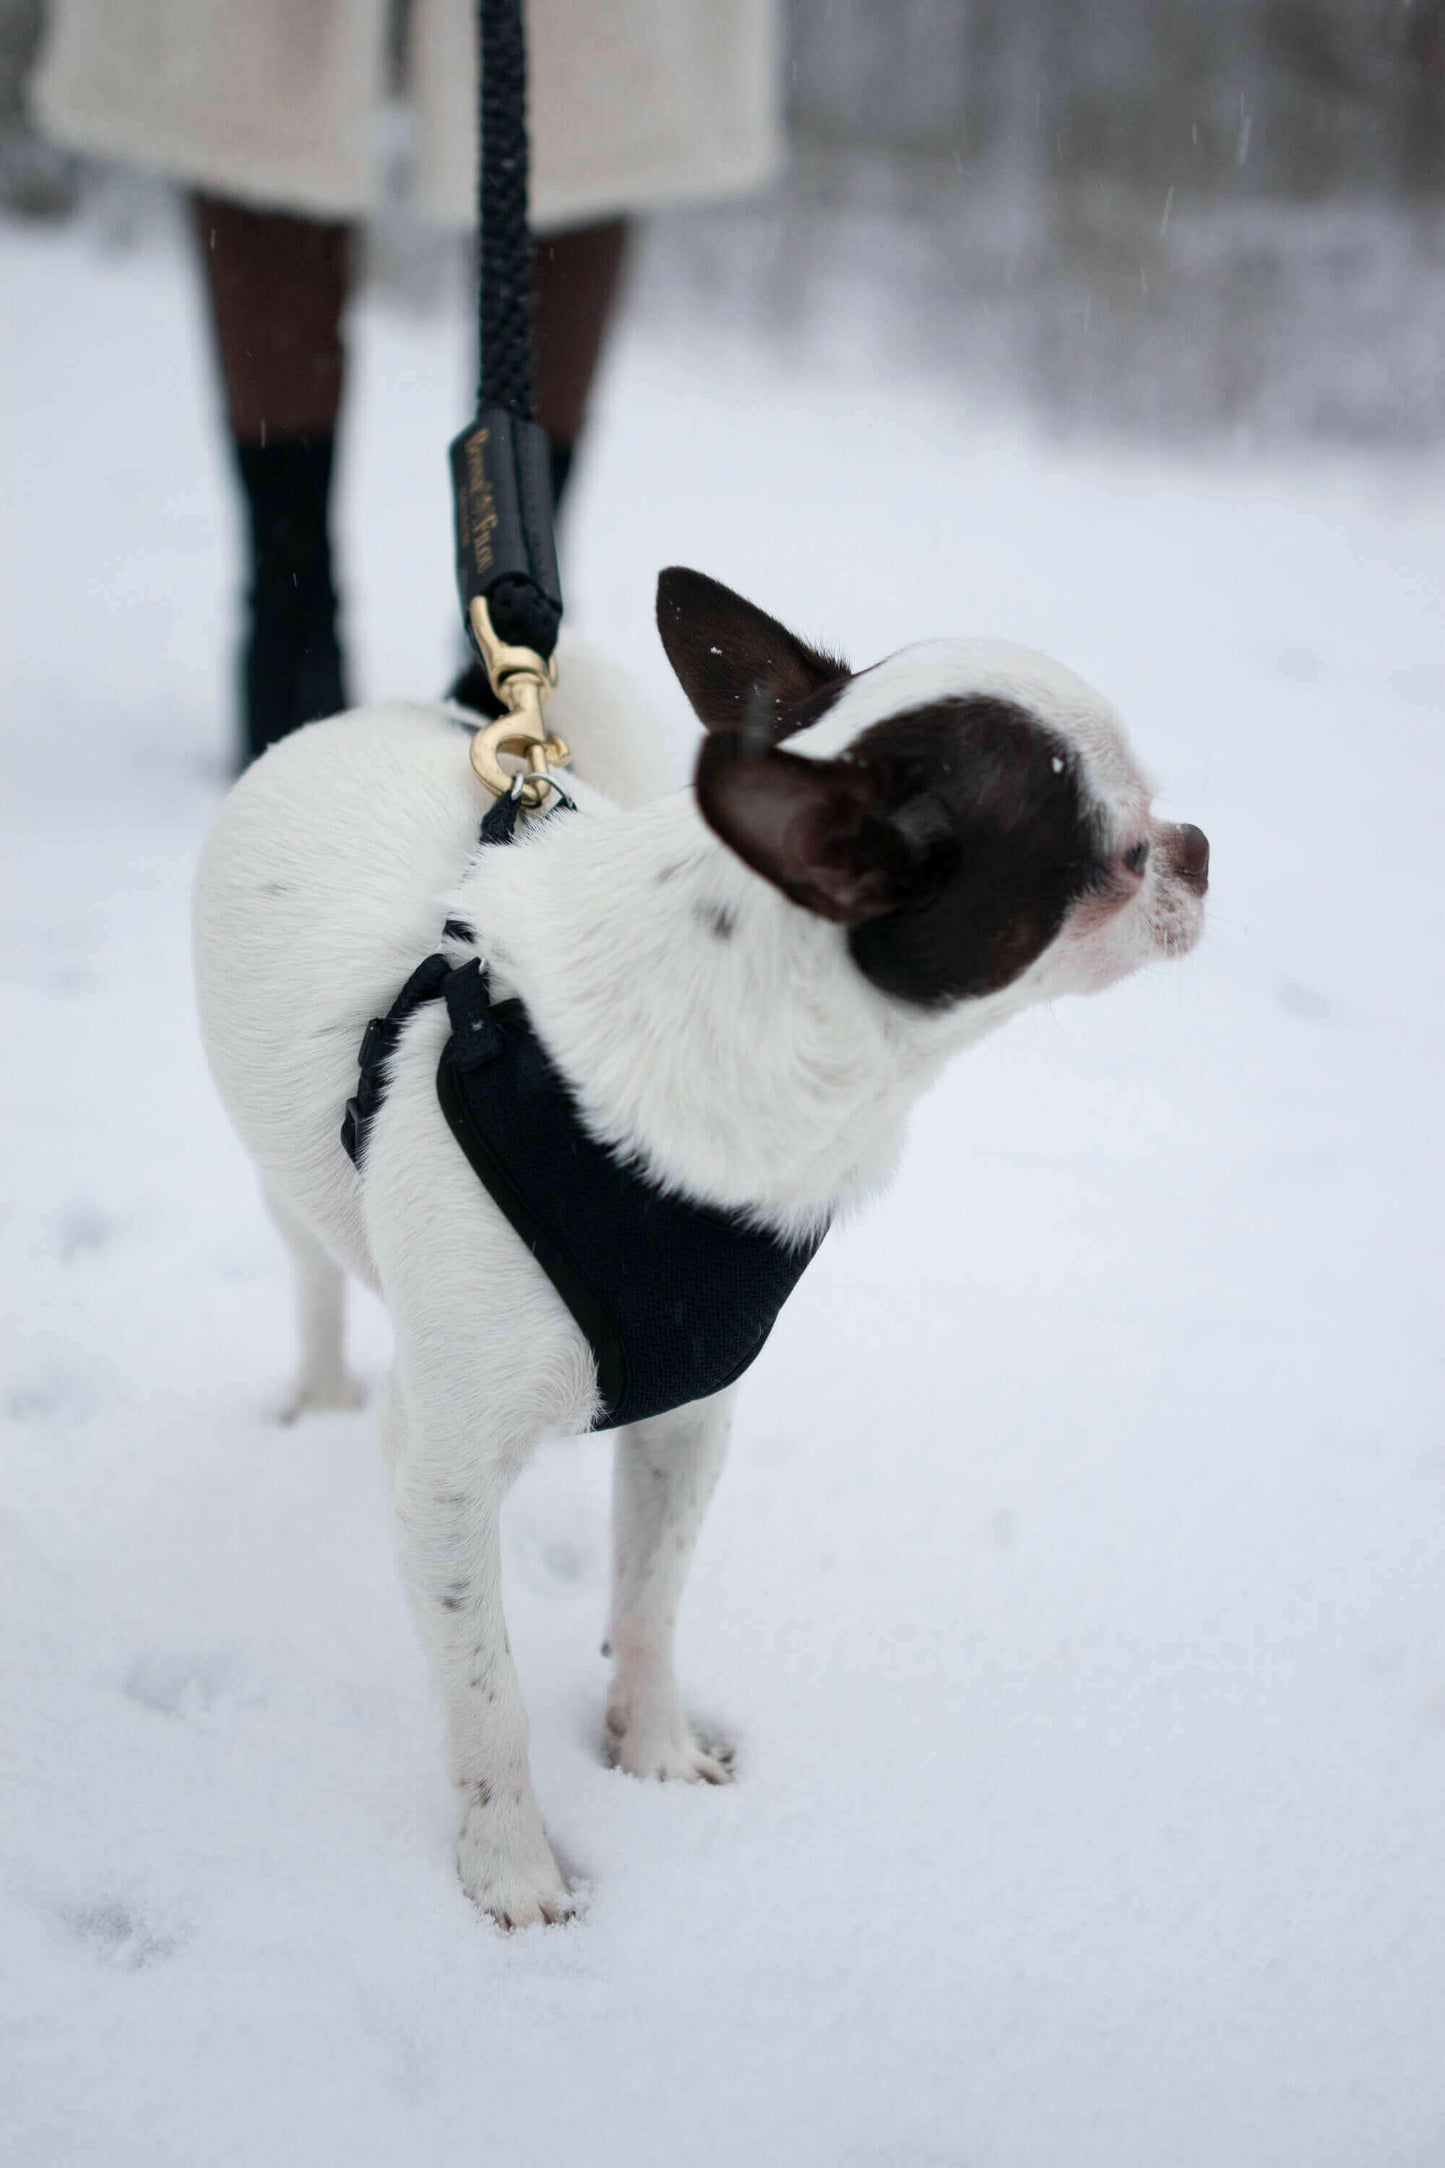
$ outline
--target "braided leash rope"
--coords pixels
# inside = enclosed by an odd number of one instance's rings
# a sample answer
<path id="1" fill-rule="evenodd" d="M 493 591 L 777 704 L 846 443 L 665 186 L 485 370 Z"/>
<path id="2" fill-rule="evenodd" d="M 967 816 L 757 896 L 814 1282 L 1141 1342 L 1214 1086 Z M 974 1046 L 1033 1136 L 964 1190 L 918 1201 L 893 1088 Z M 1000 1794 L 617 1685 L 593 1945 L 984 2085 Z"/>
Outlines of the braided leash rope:
<path id="1" fill-rule="evenodd" d="M 521 0 L 479 0 L 478 203 L 479 257 L 477 410 L 501 405 L 520 421 L 535 420 L 534 310 L 532 255 L 528 221 L 529 153 L 526 123 L 527 71 Z"/>
<path id="2" fill-rule="evenodd" d="M 520 683 L 534 687 L 526 704 L 534 722 L 549 684 L 562 607 L 555 548 L 548 440 L 535 419 L 534 313 L 531 241 L 528 220 L 529 157 L 526 118 L 526 49 L 522 0 L 478 0 L 479 253 L 478 266 L 479 369 L 477 415 L 451 446 L 458 590 L 465 625 L 500 701 L 512 713 L 521 710 Z"/>

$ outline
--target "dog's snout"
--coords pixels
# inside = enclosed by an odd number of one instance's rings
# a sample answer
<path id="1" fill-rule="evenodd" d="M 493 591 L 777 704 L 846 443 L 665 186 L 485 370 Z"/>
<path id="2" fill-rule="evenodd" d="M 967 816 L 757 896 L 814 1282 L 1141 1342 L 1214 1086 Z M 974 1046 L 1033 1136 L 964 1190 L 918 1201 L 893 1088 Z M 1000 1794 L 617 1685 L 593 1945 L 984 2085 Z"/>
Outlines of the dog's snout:
<path id="1" fill-rule="evenodd" d="M 1176 825 L 1171 853 L 1172 867 L 1178 878 L 1195 894 L 1202 897 L 1208 889 L 1210 846 L 1207 836 L 1196 825 L 1185 823 Z"/>

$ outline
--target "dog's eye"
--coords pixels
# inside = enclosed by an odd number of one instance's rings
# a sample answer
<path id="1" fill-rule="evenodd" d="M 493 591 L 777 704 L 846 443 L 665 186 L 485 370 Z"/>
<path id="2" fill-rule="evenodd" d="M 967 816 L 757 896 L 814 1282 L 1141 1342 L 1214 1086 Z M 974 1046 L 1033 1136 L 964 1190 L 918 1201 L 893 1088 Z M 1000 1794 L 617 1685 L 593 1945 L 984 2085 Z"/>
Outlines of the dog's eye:
<path id="1" fill-rule="evenodd" d="M 1142 873 L 1149 857 L 1150 847 L 1148 841 L 1141 841 L 1123 854 L 1122 863 L 1129 872 L 1136 874 Z"/>

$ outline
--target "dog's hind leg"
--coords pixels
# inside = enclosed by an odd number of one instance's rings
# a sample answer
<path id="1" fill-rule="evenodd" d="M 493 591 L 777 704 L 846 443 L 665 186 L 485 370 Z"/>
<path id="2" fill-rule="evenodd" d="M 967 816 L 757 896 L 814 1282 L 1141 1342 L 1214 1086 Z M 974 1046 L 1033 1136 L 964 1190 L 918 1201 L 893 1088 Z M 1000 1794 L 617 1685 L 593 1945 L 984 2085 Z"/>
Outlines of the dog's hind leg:
<path id="1" fill-rule="evenodd" d="M 364 1395 L 345 1367 L 345 1273 L 296 1213 L 268 1186 L 265 1192 L 269 1210 L 290 1251 L 295 1271 L 298 1302 L 299 1363 L 295 1385 L 284 1411 L 284 1420 L 293 1421 L 304 1413 L 360 1407 Z"/>
<path id="2" fill-rule="evenodd" d="M 727 1754 L 703 1746 L 684 1711 L 672 1668 L 677 1616 L 698 1529 L 722 1466 L 730 1423 L 732 1393 L 726 1392 L 619 1431 L 615 1446 L 613 1504 L 613 1591 L 610 1648 L 615 1668 L 607 1704 L 608 1753 L 614 1764 L 640 1776 L 720 1783 L 730 1780 Z"/>

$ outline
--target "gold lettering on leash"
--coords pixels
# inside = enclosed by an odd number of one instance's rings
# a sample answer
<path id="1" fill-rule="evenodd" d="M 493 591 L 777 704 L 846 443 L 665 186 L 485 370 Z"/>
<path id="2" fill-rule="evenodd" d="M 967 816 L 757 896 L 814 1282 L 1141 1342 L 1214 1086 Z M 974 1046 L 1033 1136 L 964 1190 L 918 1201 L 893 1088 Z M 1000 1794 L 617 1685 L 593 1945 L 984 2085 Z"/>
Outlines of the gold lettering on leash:
<path id="1" fill-rule="evenodd" d="M 482 449 L 490 439 L 490 429 L 482 428 L 468 440 L 466 450 L 469 488 L 467 506 L 470 517 L 467 522 L 476 574 L 480 578 L 487 573 L 493 562 L 492 542 L 498 519 L 493 492 L 486 475 Z"/>

